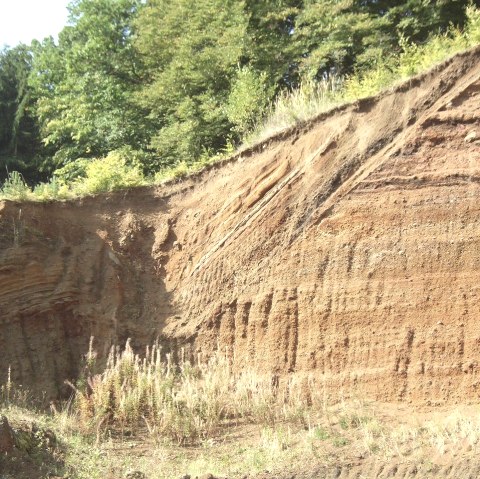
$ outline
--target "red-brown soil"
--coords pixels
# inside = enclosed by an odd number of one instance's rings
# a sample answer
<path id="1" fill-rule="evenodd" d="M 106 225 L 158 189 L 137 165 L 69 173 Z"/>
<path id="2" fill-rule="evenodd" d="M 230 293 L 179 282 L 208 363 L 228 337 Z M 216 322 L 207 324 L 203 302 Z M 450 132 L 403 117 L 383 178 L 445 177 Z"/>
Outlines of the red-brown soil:
<path id="1" fill-rule="evenodd" d="M 168 349 L 207 353 L 228 346 L 239 368 L 247 364 L 281 375 L 313 373 L 321 383 L 327 398 L 358 396 L 379 400 L 436 404 L 477 402 L 480 388 L 480 142 L 480 49 L 450 59 L 438 68 L 377 97 L 344 106 L 279 135 L 246 152 L 180 182 L 156 188 L 143 188 L 68 202 L 32 203 L 0 202 L 0 374 L 6 376 L 10 365 L 14 381 L 51 395 L 62 393 L 64 378 L 74 379 L 91 334 L 100 350 L 130 337 L 138 348 L 160 337 Z"/>

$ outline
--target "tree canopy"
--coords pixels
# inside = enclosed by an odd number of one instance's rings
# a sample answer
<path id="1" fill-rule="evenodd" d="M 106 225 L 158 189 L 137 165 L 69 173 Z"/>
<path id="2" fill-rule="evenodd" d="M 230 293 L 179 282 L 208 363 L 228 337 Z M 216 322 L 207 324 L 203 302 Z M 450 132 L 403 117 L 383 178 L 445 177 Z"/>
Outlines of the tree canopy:
<path id="1" fill-rule="evenodd" d="M 148 173 L 182 162 L 187 164 L 236 144 L 254 127 L 276 96 L 299 85 L 303 80 L 320 81 L 334 75 L 342 76 L 369 70 L 386 56 L 400 51 L 405 40 L 420 44 L 433 34 L 444 32 L 452 25 L 462 28 L 466 20 L 465 7 L 472 2 L 464 0 L 72 0 L 69 21 L 57 39 L 48 38 L 0 51 L 0 159 L 6 168 L 20 170 L 28 181 L 39 182 L 57 169 L 80 161 L 79 165 L 121 150 L 135 166 Z M 1 167 L 1 179 L 8 169 Z"/>

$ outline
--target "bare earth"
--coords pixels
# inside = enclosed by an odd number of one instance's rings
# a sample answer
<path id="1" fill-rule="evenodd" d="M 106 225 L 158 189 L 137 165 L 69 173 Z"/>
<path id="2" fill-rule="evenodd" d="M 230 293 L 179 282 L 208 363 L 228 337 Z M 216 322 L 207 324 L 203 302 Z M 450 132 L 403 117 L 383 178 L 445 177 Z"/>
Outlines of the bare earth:
<path id="1" fill-rule="evenodd" d="M 451 59 L 430 72 L 377 97 L 333 110 L 190 178 L 158 188 L 144 188 L 67 202 L 39 204 L 0 203 L 0 363 L 5 374 L 10 365 L 14 381 L 55 397 L 65 392 L 64 378 L 74 379 L 91 334 L 101 349 L 131 337 L 137 348 L 160 338 L 168 350 L 208 354 L 219 348 L 229 348 L 239 369 L 246 364 L 280 375 L 315 375 L 328 401 L 352 397 L 429 407 L 478 403 L 480 387 L 480 72 L 480 48 Z M 417 465 L 373 463 L 365 477 L 415 477 Z M 456 460 L 455 467 L 419 477 L 480 477 L 479 463 L 468 457 Z M 304 477 L 358 477 L 354 461 L 336 472 L 317 470 Z"/>

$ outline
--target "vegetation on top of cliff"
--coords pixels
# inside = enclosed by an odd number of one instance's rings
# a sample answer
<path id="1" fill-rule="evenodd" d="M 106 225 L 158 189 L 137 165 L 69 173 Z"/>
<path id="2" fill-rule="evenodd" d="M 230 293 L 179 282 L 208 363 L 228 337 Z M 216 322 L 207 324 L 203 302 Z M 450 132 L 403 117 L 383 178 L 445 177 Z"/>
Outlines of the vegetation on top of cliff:
<path id="1" fill-rule="evenodd" d="M 206 164 L 228 156 L 237 149 L 262 140 L 270 135 L 339 104 L 369 96 L 480 42 L 480 15 L 474 2 L 417 0 L 386 2 L 283 0 L 277 2 L 164 0 L 75 0 L 70 5 L 70 20 L 55 43 L 51 38 L 1 51 L 0 58 L 0 178 L 4 180 L 1 197 L 16 199 L 41 199 L 74 197 L 175 178 L 202 168 Z"/>

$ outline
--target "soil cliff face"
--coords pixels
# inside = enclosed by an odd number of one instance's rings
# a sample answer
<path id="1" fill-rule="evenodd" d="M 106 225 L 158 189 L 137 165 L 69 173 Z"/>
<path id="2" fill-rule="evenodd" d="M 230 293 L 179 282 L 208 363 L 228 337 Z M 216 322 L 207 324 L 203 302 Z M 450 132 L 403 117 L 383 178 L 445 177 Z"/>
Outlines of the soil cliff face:
<path id="1" fill-rule="evenodd" d="M 131 337 L 138 347 L 160 336 L 168 347 L 209 354 L 218 348 L 228 348 L 239 368 L 247 364 L 278 374 L 313 374 L 325 390 L 326 397 L 362 395 L 379 400 L 448 403 L 478 399 L 480 388 L 480 300 L 480 49 L 453 58 L 431 72 L 378 97 L 342 107 L 294 129 L 201 174 L 161 188 L 146 188 L 76 201 L 41 204 L 0 203 L 0 362 L 5 370 L 11 364 L 13 379 L 54 395 L 62 389 L 63 380 L 77 375 L 80 356 L 86 351 L 90 334 L 103 348 Z"/>

